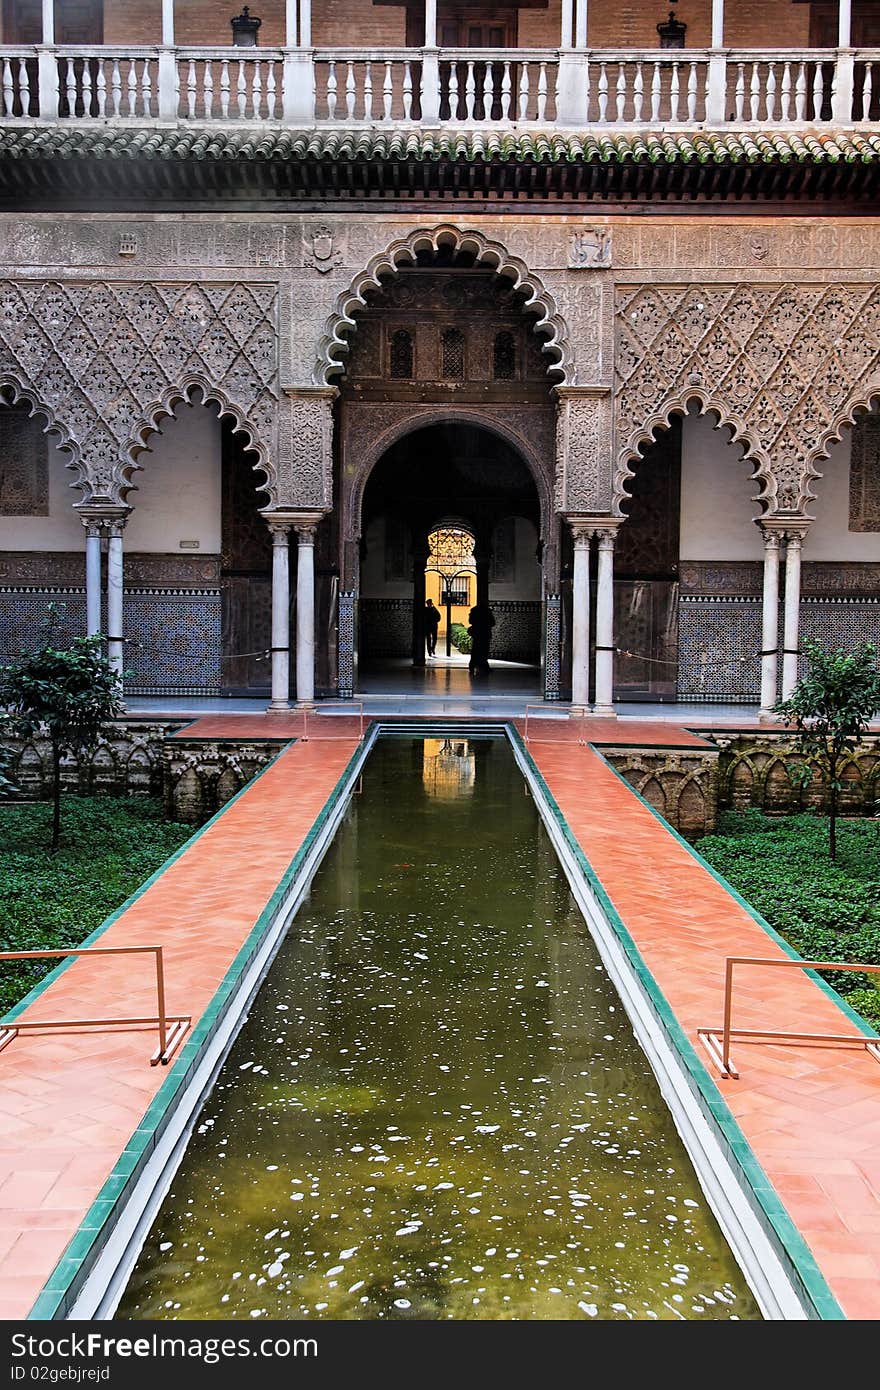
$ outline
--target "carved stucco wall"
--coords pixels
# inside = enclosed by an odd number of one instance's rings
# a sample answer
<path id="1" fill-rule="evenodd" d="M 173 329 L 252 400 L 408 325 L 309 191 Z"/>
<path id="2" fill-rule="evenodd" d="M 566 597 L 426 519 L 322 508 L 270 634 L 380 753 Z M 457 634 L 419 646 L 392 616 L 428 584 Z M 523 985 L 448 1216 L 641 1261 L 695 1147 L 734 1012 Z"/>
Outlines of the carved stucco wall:
<path id="1" fill-rule="evenodd" d="M 873 283 L 824 284 L 764 283 L 742 284 L 653 284 L 619 288 L 617 307 L 615 504 L 618 508 L 640 446 L 692 398 L 715 413 L 747 450 L 765 510 L 804 513 L 813 497 L 809 483 L 821 472 L 816 466 L 859 408 L 865 408 L 880 389 L 880 292 Z"/>
<path id="2" fill-rule="evenodd" d="M 69 453 L 86 501 L 123 501 L 138 454 L 161 417 L 172 412 L 173 402 L 198 387 L 226 413 L 233 416 L 259 457 L 271 494 L 276 490 L 275 441 L 278 391 L 276 285 L 231 281 L 164 283 L 157 281 L 54 281 L 8 280 L 0 283 L 0 380 L 45 414 Z"/>

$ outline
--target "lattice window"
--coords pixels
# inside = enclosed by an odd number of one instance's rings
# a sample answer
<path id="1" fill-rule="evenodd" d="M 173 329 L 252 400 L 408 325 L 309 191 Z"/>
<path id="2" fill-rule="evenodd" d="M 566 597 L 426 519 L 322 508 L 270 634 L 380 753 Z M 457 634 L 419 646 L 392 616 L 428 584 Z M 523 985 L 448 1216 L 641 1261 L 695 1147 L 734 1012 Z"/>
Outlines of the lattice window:
<path id="1" fill-rule="evenodd" d="M 441 376 L 443 380 L 463 380 L 465 375 L 465 341 L 464 334 L 456 327 L 443 330 L 441 337 Z"/>
<path id="2" fill-rule="evenodd" d="M 503 331 L 497 334 L 494 341 L 493 358 L 493 376 L 495 380 L 510 380 L 515 377 L 516 367 L 516 346 L 513 332 Z"/>
<path id="3" fill-rule="evenodd" d="M 411 379 L 414 374 L 413 368 L 414 364 L 413 337 L 407 330 L 401 329 L 394 332 L 391 340 L 390 363 L 390 376 L 394 379 Z"/>

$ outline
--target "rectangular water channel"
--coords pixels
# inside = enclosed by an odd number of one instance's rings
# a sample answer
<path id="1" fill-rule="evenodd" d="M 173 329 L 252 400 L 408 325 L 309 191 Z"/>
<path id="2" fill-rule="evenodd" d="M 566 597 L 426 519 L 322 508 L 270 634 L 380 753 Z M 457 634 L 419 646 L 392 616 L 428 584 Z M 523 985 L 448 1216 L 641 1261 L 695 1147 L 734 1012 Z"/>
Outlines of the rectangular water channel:
<path id="1" fill-rule="evenodd" d="M 389 738 L 376 743 L 339 829 L 199 1116 L 197 1126 L 116 1311 L 119 1319 L 760 1319 L 761 1312 L 709 1206 L 657 1083 L 603 966 L 506 739 Z"/>

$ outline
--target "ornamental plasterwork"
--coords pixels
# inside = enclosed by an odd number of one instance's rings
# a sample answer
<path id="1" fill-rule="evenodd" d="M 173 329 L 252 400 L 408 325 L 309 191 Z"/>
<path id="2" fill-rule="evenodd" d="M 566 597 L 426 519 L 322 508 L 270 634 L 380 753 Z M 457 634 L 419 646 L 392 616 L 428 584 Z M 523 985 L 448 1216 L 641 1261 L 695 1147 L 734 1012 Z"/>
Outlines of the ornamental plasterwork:
<path id="1" fill-rule="evenodd" d="M 556 448 L 555 504 L 557 512 L 578 513 L 599 513 L 611 511 L 611 404 L 610 393 L 590 388 L 558 388 Z"/>
<path id="2" fill-rule="evenodd" d="M 820 474 L 815 466 L 852 416 L 880 387 L 880 290 L 872 285 L 717 284 L 681 286 L 641 286 L 618 292 L 616 341 L 617 453 L 614 502 L 618 508 L 640 446 L 693 396 L 731 428 L 734 439 L 747 445 L 766 510 L 803 512 L 811 499 L 810 480 Z"/>
<path id="3" fill-rule="evenodd" d="M 119 502 L 125 498 L 137 455 L 162 416 L 172 412 L 175 401 L 199 387 L 243 428 L 274 489 L 273 443 L 278 399 L 277 370 L 276 285 L 221 282 L 167 284 L 140 282 L 41 282 L 8 280 L 0 283 L 0 377 L 44 408 L 72 445 L 70 466 L 77 470 L 86 501 Z"/>
<path id="4" fill-rule="evenodd" d="M 332 506 L 332 457 L 334 388 L 290 391 L 282 403 L 279 424 L 279 443 L 277 465 L 277 505 L 284 508 L 329 510 Z"/>
<path id="5" fill-rule="evenodd" d="M 880 416 L 870 415 L 856 421 L 852 429 L 851 448 L 849 512 L 849 530 L 855 532 L 880 532 Z"/>

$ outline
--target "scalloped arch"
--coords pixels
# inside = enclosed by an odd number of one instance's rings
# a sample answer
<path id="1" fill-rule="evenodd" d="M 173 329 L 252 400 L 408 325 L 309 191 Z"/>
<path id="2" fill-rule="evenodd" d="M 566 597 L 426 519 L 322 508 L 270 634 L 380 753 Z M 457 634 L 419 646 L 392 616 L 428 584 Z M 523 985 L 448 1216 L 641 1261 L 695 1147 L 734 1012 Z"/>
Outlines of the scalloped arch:
<path id="1" fill-rule="evenodd" d="M 121 501 L 134 486 L 132 479 L 133 472 L 143 471 L 143 465 L 138 462 L 138 456 L 147 449 L 150 436 L 159 430 L 162 420 L 174 416 L 176 405 L 182 402 L 191 403 L 194 392 L 201 392 L 203 405 L 217 404 L 220 418 L 227 416 L 235 421 L 234 433 L 245 435 L 247 449 L 257 454 L 258 462 L 254 464 L 254 471 L 264 473 L 265 485 L 255 484 L 258 490 L 269 492 L 273 506 L 276 501 L 277 473 L 270 460 L 269 451 L 253 425 L 239 408 L 221 388 L 196 374 L 189 374 L 178 383 L 168 388 L 159 399 L 149 407 L 131 433 L 122 453 L 118 491 Z"/>
<path id="2" fill-rule="evenodd" d="M 801 479 L 799 498 L 799 508 L 804 511 L 809 503 L 817 499 L 810 486 L 812 480 L 824 476 L 815 465 L 829 458 L 831 448 L 842 440 L 844 430 L 850 429 L 860 416 L 874 412 L 875 406 L 880 409 L 880 382 L 876 381 L 857 396 L 850 398 L 807 457 Z"/>
<path id="3" fill-rule="evenodd" d="M 511 277 L 516 287 L 530 291 L 524 307 L 540 314 L 534 329 L 548 338 L 542 350 L 553 359 L 547 370 L 560 374 L 560 384 L 573 384 L 575 376 L 566 325 L 549 291 L 521 259 L 509 253 L 501 243 L 489 239 L 476 231 L 464 231 L 451 224 L 442 224 L 432 229 L 419 229 L 373 256 L 364 269 L 356 275 L 349 288 L 340 294 L 319 341 L 314 381 L 318 385 L 332 385 L 332 377 L 343 370 L 342 358 L 348 351 L 348 336 L 356 330 L 356 314 L 368 304 L 366 296 L 382 288 L 381 275 L 397 275 L 401 263 L 414 260 L 419 251 L 436 251 L 442 246 L 473 254 L 477 262 L 492 267 L 497 274 Z"/>
<path id="4" fill-rule="evenodd" d="M 539 498 L 542 536 L 546 536 L 552 513 L 552 489 L 529 442 L 499 419 L 472 409 L 457 412 L 454 407 L 444 406 L 427 415 L 421 415 L 400 421 L 382 433 L 358 462 L 356 473 L 351 483 L 349 510 L 350 523 L 360 535 L 363 499 L 366 485 L 374 468 L 391 447 L 407 436 L 440 424 L 464 424 L 484 429 L 502 439 L 519 454 L 528 468 Z"/>
<path id="5" fill-rule="evenodd" d="M 761 504 L 765 515 L 776 511 L 777 482 L 764 455 L 756 446 L 744 421 L 726 408 L 725 404 L 705 390 L 692 385 L 687 390 L 667 398 L 663 403 L 662 408 L 646 419 L 639 431 L 632 435 L 619 454 L 615 475 L 612 509 L 616 515 L 623 515 L 620 504 L 629 497 L 624 488 L 626 481 L 634 476 L 633 464 L 639 460 L 641 448 L 653 442 L 655 431 L 668 429 L 675 415 L 687 415 L 689 403 L 695 400 L 699 405 L 699 415 L 714 414 L 718 417 L 718 426 L 731 430 L 731 443 L 740 444 L 744 450 L 743 459 L 753 465 L 752 479 L 760 484 L 760 489 L 753 499 Z"/>
<path id="6" fill-rule="evenodd" d="M 37 392 L 16 373 L 4 366 L 0 371 L 0 393 L 11 391 L 13 404 L 23 401 L 30 406 L 30 417 L 42 416 L 47 422 L 43 430 L 45 434 L 59 435 L 58 447 L 70 455 L 64 466 L 78 475 L 69 487 L 81 489 L 85 495 L 91 488 L 86 468 L 83 462 L 79 445 L 65 425 L 55 414 L 51 407 L 42 400 Z"/>

